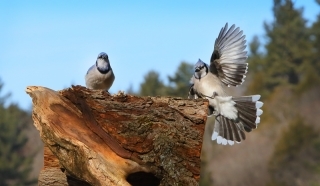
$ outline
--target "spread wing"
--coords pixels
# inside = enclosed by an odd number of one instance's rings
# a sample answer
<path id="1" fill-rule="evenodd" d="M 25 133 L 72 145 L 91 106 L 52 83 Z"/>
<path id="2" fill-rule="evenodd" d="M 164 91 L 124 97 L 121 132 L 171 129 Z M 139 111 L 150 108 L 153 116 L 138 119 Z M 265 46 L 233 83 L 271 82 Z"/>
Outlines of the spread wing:
<path id="1" fill-rule="evenodd" d="M 237 86 L 243 83 L 246 76 L 244 75 L 247 73 L 248 65 L 246 62 L 247 56 L 247 51 L 245 51 L 246 45 L 245 35 L 243 35 L 243 31 L 238 27 L 236 29 L 234 24 L 228 30 L 228 22 L 221 30 L 218 36 L 215 41 L 214 50 L 211 57 L 210 64 L 210 69 L 211 73 L 217 75 L 222 82 L 227 86 Z"/>

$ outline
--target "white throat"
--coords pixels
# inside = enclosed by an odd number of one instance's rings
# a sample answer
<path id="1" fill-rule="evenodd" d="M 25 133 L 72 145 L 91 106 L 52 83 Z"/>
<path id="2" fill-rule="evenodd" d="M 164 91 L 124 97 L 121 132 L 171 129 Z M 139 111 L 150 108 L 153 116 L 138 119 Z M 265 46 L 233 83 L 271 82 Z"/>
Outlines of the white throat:
<path id="1" fill-rule="evenodd" d="M 97 58 L 97 67 L 104 69 L 107 69 L 109 65 L 108 61 L 106 61 L 103 59 L 99 58 L 98 60 Z"/>
<path id="2" fill-rule="evenodd" d="M 200 79 L 206 76 L 207 74 L 206 70 L 204 69 L 200 70 L 199 72 L 195 72 L 194 75 L 196 79 Z"/>

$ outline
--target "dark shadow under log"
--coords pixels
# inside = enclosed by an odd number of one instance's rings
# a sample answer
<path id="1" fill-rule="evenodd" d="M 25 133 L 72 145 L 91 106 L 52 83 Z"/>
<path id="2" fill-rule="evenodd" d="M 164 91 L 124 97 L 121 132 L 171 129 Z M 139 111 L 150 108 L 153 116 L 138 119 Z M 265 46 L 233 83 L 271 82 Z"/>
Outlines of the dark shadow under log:
<path id="1" fill-rule="evenodd" d="M 47 147 L 45 151 L 45 166 L 39 177 L 39 185 L 46 185 L 49 181 L 43 178 L 49 178 L 48 173 L 54 169 L 53 174 L 57 175 L 61 173 L 66 185 L 121 185 L 125 186 L 136 185 L 198 185 L 200 174 L 200 156 L 208 103 L 206 100 L 190 100 L 178 98 L 162 97 L 139 97 L 120 93 L 111 96 L 105 91 L 87 89 L 80 86 L 75 86 L 58 92 L 44 87 L 29 86 L 26 91 L 33 99 L 33 116 L 34 124 L 40 132 L 40 136 Z"/>

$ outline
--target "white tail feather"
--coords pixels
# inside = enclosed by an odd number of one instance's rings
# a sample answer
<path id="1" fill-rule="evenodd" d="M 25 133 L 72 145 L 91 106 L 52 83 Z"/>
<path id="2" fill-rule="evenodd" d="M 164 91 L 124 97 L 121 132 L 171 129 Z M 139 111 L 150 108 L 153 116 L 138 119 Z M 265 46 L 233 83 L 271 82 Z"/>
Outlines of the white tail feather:
<path id="1" fill-rule="evenodd" d="M 257 109 L 261 108 L 263 106 L 263 102 L 257 101 L 256 100 L 256 105 L 255 105 Z"/>
<path id="2" fill-rule="evenodd" d="M 213 141 L 217 139 L 218 135 L 218 133 L 214 131 L 211 138 L 212 140 Z"/>
<path id="3" fill-rule="evenodd" d="M 227 145 L 227 139 L 223 138 L 222 143 L 222 145 Z"/>
<path id="4" fill-rule="evenodd" d="M 217 139 L 217 143 L 220 144 L 222 143 L 223 138 L 220 136 L 218 136 Z"/>
<path id="5" fill-rule="evenodd" d="M 264 112 L 260 109 L 257 109 L 256 115 L 259 116 Z"/>
<path id="6" fill-rule="evenodd" d="M 257 117 L 255 122 L 256 124 L 260 123 L 260 117 Z"/>
<path id="7" fill-rule="evenodd" d="M 261 96 L 259 95 L 253 95 L 252 98 L 252 102 L 255 102 L 259 100 Z"/>

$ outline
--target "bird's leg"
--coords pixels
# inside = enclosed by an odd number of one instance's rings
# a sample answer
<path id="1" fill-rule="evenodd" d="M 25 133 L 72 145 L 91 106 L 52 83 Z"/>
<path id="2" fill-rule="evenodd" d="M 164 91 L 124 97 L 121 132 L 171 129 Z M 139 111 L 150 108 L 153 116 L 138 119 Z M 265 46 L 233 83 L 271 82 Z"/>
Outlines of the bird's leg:
<path id="1" fill-rule="evenodd" d="M 208 117 L 214 116 L 213 115 L 217 117 L 218 116 L 220 116 L 220 113 L 213 108 L 215 107 L 209 106 L 208 111 Z M 213 99 L 217 96 L 219 95 L 214 91 L 212 95 L 213 96 L 207 96 L 201 93 L 199 93 L 201 98 L 202 97 L 209 99 L 207 98 Z"/>
<path id="2" fill-rule="evenodd" d="M 189 90 L 188 97 L 188 99 L 198 99 L 200 97 L 201 99 L 201 95 L 198 94 L 193 87 L 193 85 L 192 85 Z"/>
<path id="3" fill-rule="evenodd" d="M 189 90 L 188 95 L 188 99 L 192 99 L 192 96 L 194 99 L 198 99 L 196 98 L 195 97 L 195 93 L 193 87 L 193 85 L 192 85 Z"/>

